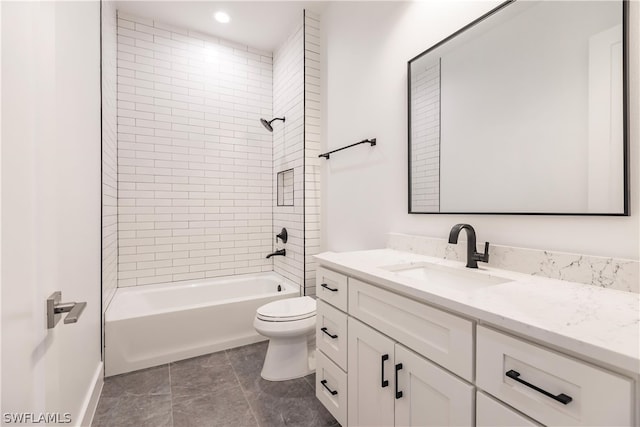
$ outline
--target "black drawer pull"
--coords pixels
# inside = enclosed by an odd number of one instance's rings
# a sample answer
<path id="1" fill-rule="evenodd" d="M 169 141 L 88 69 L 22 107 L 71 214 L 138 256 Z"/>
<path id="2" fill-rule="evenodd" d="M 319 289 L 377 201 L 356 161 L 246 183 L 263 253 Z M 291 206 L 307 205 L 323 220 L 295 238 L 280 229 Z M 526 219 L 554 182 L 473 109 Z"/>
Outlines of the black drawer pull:
<path id="1" fill-rule="evenodd" d="M 322 333 L 323 332 L 327 335 L 333 339 L 339 338 L 338 337 L 338 335 L 334 335 L 328 332 L 326 327 L 321 328 Z"/>
<path id="2" fill-rule="evenodd" d="M 381 356 L 381 387 L 383 388 L 388 386 L 388 380 L 385 380 L 384 367 L 384 362 L 388 360 L 389 358 L 389 354 L 385 354 Z"/>
<path id="3" fill-rule="evenodd" d="M 327 380 L 321 380 L 321 384 L 333 395 L 337 395 L 338 393 L 338 391 L 336 390 L 332 390 L 325 384 L 327 384 Z"/>
<path id="4" fill-rule="evenodd" d="M 321 286 L 321 287 L 325 288 L 330 291 L 333 292 L 337 292 L 338 290 L 337 288 L 333 288 L 329 287 L 326 283 L 322 283 Z"/>
<path id="5" fill-rule="evenodd" d="M 402 391 L 398 391 L 398 371 L 402 369 L 403 369 L 403 365 L 404 364 L 400 363 L 395 365 L 395 398 L 398 399 L 403 397 L 403 393 Z"/>
<path id="6" fill-rule="evenodd" d="M 551 398 L 565 405 L 566 405 L 572 401 L 572 397 L 562 393 L 556 396 L 534 385 L 519 378 L 520 373 L 514 370 L 510 370 L 504 374 L 514 380 L 543 394 L 546 396 Z"/>

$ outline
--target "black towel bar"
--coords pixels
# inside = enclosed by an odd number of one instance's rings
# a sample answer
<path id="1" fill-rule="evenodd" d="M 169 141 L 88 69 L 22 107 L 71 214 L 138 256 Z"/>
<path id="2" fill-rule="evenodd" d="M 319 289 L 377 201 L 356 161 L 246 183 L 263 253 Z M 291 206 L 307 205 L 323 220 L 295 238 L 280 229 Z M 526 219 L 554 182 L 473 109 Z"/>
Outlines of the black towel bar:
<path id="1" fill-rule="evenodd" d="M 318 157 L 323 157 L 327 159 L 327 161 L 330 157 L 330 154 L 349 148 L 365 143 L 369 143 L 372 147 L 376 145 L 376 138 L 371 138 L 373 139 L 366 139 L 347 146 L 327 152 L 327 153 L 320 154 Z"/>

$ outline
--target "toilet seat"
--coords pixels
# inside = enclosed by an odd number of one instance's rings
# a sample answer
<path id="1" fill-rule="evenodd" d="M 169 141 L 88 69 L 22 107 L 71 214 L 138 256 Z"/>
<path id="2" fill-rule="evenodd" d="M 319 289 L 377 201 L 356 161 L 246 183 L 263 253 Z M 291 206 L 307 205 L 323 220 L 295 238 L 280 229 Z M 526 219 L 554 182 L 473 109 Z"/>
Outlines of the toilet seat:
<path id="1" fill-rule="evenodd" d="M 309 296 L 301 297 L 282 299 L 264 305 L 258 308 L 256 313 L 256 317 L 261 320 L 271 322 L 288 322 L 310 318 L 316 315 L 316 301 Z"/>

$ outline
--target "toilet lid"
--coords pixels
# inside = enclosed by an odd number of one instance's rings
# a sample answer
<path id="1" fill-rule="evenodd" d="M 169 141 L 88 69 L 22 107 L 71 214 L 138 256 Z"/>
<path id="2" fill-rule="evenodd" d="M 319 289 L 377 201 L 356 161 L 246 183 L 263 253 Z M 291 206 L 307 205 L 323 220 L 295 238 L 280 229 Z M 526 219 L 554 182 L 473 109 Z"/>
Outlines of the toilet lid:
<path id="1" fill-rule="evenodd" d="M 268 303 L 262 306 L 257 309 L 257 317 L 263 320 L 270 321 L 289 321 L 305 319 L 315 315 L 316 313 L 316 301 L 312 298 L 308 296 L 300 297 L 283 299 Z"/>

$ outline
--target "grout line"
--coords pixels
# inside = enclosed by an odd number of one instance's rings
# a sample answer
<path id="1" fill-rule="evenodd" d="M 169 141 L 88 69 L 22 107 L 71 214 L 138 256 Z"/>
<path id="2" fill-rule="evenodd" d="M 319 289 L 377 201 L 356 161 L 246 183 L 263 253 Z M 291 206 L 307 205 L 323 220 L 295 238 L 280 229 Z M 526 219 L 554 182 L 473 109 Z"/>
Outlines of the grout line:
<path id="1" fill-rule="evenodd" d="M 174 423 L 173 416 L 173 394 L 171 376 L 171 366 L 170 368 L 171 363 L 168 363 L 169 387 L 170 385 L 170 402 L 171 406 L 170 417 L 170 426 L 173 427 Z"/>
<path id="2" fill-rule="evenodd" d="M 251 413 L 258 427 L 262 427 L 257 417 L 249 399 L 236 371 L 234 366 L 229 357 L 228 351 L 226 350 L 225 349 L 225 354 L 230 363 L 232 370 L 244 397 L 249 407 Z"/>

